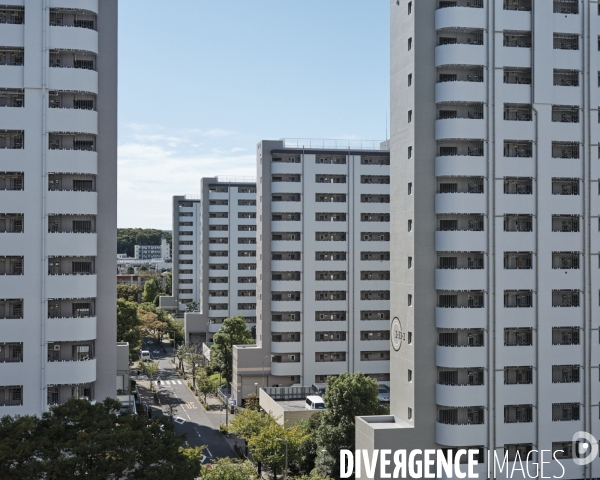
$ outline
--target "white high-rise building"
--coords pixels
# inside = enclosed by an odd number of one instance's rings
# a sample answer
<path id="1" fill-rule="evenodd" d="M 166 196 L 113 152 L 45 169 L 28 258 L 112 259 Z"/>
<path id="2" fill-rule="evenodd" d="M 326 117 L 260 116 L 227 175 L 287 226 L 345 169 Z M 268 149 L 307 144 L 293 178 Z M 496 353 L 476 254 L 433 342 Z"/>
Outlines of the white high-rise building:
<path id="1" fill-rule="evenodd" d="M 0 414 L 39 414 L 52 405 L 74 397 L 100 401 L 116 395 L 116 278 L 115 274 L 117 174 L 117 0 L 64 0 L 34 2 L 19 0 L 0 7 L 0 103 L 0 171 Z"/>
<path id="2" fill-rule="evenodd" d="M 325 382 L 328 376 L 360 371 L 382 382 L 389 382 L 389 224 L 389 152 L 372 144 L 370 149 L 291 148 L 282 141 L 264 141 L 258 144 L 257 155 L 258 180 L 257 185 L 257 346 L 235 346 L 232 388 L 237 401 L 255 391 L 255 383 L 264 386 L 308 385 Z"/>
<path id="3" fill-rule="evenodd" d="M 249 328 L 254 328 L 256 321 L 256 184 L 253 178 L 237 177 L 201 178 L 200 196 L 174 197 L 173 224 L 173 266 L 172 283 L 173 297 L 161 297 L 161 308 L 172 309 L 182 316 L 187 341 L 194 343 L 210 342 L 226 318 L 238 315 L 245 317 Z M 190 301 L 198 304 L 198 312 L 184 313 Z"/>
<path id="4" fill-rule="evenodd" d="M 537 462 L 552 460 L 548 452 L 541 458 L 540 450 L 556 450 L 566 472 L 554 461 L 546 465 L 542 475 L 573 479 L 600 477 L 600 462 L 578 466 L 572 459 L 578 452 L 572 436 L 581 430 L 600 436 L 599 328 L 600 324 L 599 290 L 600 286 L 598 216 L 600 212 L 598 153 L 599 128 L 598 103 L 600 17 L 597 3 L 568 0 L 486 0 L 425 1 L 391 0 L 391 64 L 392 254 L 391 277 L 391 416 L 357 419 L 356 448 L 378 449 L 477 448 L 508 457 L 511 470 L 516 457 L 529 457 L 531 473 Z M 477 470 L 485 479 L 487 464 Z"/>

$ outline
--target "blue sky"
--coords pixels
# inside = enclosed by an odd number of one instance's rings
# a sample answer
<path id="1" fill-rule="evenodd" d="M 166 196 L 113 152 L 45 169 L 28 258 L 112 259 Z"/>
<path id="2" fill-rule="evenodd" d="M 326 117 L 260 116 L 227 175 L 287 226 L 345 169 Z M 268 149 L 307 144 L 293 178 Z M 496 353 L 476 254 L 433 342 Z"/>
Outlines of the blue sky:
<path id="1" fill-rule="evenodd" d="M 385 136 L 386 112 L 389 108 L 389 0 L 172 0 L 168 2 L 153 0 L 122 0 L 120 4 L 119 33 L 119 226 L 171 229 L 171 196 L 180 194 L 199 193 L 199 181 L 202 177 L 220 175 L 256 176 L 254 147 L 261 139 L 308 138 L 382 140 Z"/>

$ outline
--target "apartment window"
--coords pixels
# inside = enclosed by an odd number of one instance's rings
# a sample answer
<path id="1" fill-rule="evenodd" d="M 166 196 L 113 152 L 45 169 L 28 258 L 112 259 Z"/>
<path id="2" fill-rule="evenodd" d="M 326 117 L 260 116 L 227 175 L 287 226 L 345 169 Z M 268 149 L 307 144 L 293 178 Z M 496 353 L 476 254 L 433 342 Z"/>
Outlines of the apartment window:
<path id="1" fill-rule="evenodd" d="M 346 321 L 346 311 L 316 311 L 315 314 L 315 321 Z"/>
<path id="2" fill-rule="evenodd" d="M 579 383 L 580 379 L 580 365 L 552 365 L 552 383 Z"/>
<path id="3" fill-rule="evenodd" d="M 552 290 L 552 307 L 579 307 L 580 303 L 579 299 L 580 293 L 578 290 Z"/>
<path id="4" fill-rule="evenodd" d="M 408 269 L 412 269 L 412 257 L 409 256 L 408 259 Z"/>
<path id="5" fill-rule="evenodd" d="M 412 344 L 412 332 L 408 332 L 407 340 L 409 345 Z"/>
<path id="6" fill-rule="evenodd" d="M 0 406 L 12 406 L 23 405 L 23 386 L 0 386 Z"/>
<path id="7" fill-rule="evenodd" d="M 533 155 L 532 141 L 516 141 L 506 140 L 504 143 L 504 157 L 520 157 L 531 158 Z"/>
<path id="8" fill-rule="evenodd" d="M 389 349 L 385 351 L 360 351 L 360 361 L 373 361 L 390 360 L 390 354 Z"/>
<path id="9" fill-rule="evenodd" d="M 408 185 L 408 195 L 412 195 L 412 184 L 413 186 L 412 182 L 409 182 Z"/>
<path id="10" fill-rule="evenodd" d="M 412 121 L 412 110 L 409 110 L 408 113 L 408 123 L 411 123 Z"/>
<path id="11" fill-rule="evenodd" d="M 532 121 L 532 109 L 530 104 L 520 104 L 504 103 L 504 120 L 509 121 Z"/>
<path id="12" fill-rule="evenodd" d="M 411 36 L 408 40 L 408 50 L 410 51 L 412 48 L 412 42 L 413 40 Z"/>
<path id="13" fill-rule="evenodd" d="M 552 421 L 572 421 L 580 419 L 580 403 L 552 403 Z"/>
<path id="14" fill-rule="evenodd" d="M 361 257 L 359 258 L 363 261 L 386 261 L 390 260 L 390 252 L 361 252 Z M 345 256 L 344 259 L 345 261 Z"/>
<path id="15" fill-rule="evenodd" d="M 412 418 L 412 408 L 408 407 L 408 419 L 411 420 Z"/>
<path id="16" fill-rule="evenodd" d="M 319 331 L 315 333 L 315 341 L 319 342 L 330 341 L 346 341 L 346 331 L 319 332 Z"/>
<path id="17" fill-rule="evenodd" d="M 508 385 L 523 384 L 531 384 L 533 379 L 533 368 L 530 366 L 510 366 L 504 368 L 504 384 Z"/>
<path id="18" fill-rule="evenodd" d="M 0 10 L 0 24 L 24 24 L 24 7 L 14 6 L 3 6 Z"/>
<path id="19" fill-rule="evenodd" d="M 527 423 L 532 422 L 532 405 L 506 405 L 504 408 L 504 423 Z"/>
<path id="20" fill-rule="evenodd" d="M 346 241 L 346 232 L 316 232 L 315 237 L 316 241 Z M 299 235 L 298 238 L 299 240 Z"/>
<path id="21" fill-rule="evenodd" d="M 408 2 L 408 14 L 409 16 L 412 12 L 412 2 Z"/>
<path id="22" fill-rule="evenodd" d="M 533 223 L 532 219 L 532 215 L 512 214 L 504 214 L 504 232 L 532 232 L 532 227 Z"/>
<path id="23" fill-rule="evenodd" d="M 412 157 L 412 148 L 414 147 L 410 146 L 408 148 L 408 159 L 411 159 Z"/>
<path id="24" fill-rule="evenodd" d="M 573 50 L 579 50 L 579 35 L 575 34 L 566 34 L 554 33 L 553 41 L 553 45 L 554 49 Z"/>
<path id="25" fill-rule="evenodd" d="M 552 269 L 580 269 L 579 264 L 580 252 L 552 252 Z"/>
<path id="26" fill-rule="evenodd" d="M 0 363 L 8 363 L 23 362 L 23 343 L 0 343 Z"/>
<path id="27" fill-rule="evenodd" d="M 408 74 L 408 86 L 410 87 L 412 84 L 412 79 L 413 75 L 412 74 Z"/>
<path id="28" fill-rule="evenodd" d="M 504 346 L 532 346 L 532 328 L 504 328 Z"/>
<path id="29" fill-rule="evenodd" d="M 386 175 L 361 175 L 361 184 L 389 184 L 390 182 L 390 177 Z"/>
<path id="30" fill-rule="evenodd" d="M 381 310 L 377 311 L 360 311 L 360 320 L 370 321 L 371 320 L 390 320 L 390 314 L 389 310 Z"/>
<path id="31" fill-rule="evenodd" d="M 24 275 L 24 256 L 0 256 L 0 275 Z"/>
<path id="32" fill-rule="evenodd" d="M 438 384 L 444 385 L 463 386 L 484 385 L 484 372 L 483 368 L 452 368 L 438 367 Z"/>
<path id="33" fill-rule="evenodd" d="M 532 182 L 533 184 L 532 178 L 522 177 L 504 177 L 504 194 L 525 194 L 529 195 L 532 194 Z"/>
<path id="34" fill-rule="evenodd" d="M 455 425 L 484 424 L 484 407 L 479 406 L 475 407 L 446 407 L 438 406 L 438 423 Z"/>
<path id="35" fill-rule="evenodd" d="M 20 66 L 24 66 L 24 49 L 19 47 L 0 47 L 0 65 Z"/>
<path id="36" fill-rule="evenodd" d="M 389 222 L 390 220 L 390 216 L 389 214 L 377 213 L 364 213 L 362 214 L 361 215 L 361 221 L 364 222 Z"/>
<path id="37" fill-rule="evenodd" d="M 409 219 L 408 222 L 408 232 L 412 232 L 412 219 Z"/>
<path id="38" fill-rule="evenodd" d="M 0 149 L 24 149 L 24 131 L 12 130 L 0 130 Z M 0 51 L 0 61 L 1 59 L 1 49 Z"/>
<path id="39" fill-rule="evenodd" d="M 390 236 L 389 232 L 361 232 L 361 240 L 364 241 L 380 241 L 389 242 L 390 240 Z M 345 236 L 344 239 L 345 241 Z"/>
<path id="40" fill-rule="evenodd" d="M 552 195 L 580 195 L 580 178 L 560 178 L 556 177 L 552 179 Z"/>
<path id="41" fill-rule="evenodd" d="M 531 48 L 532 41 L 531 38 L 531 31 L 504 31 L 503 42 L 504 47 L 512 47 Z"/>
<path id="42" fill-rule="evenodd" d="M 408 369 L 408 382 L 411 383 L 412 383 L 412 370 Z"/>
<path id="43" fill-rule="evenodd" d="M 580 232 L 579 227 L 580 219 L 578 215 L 552 215 L 552 232 Z"/>
<path id="44" fill-rule="evenodd" d="M 580 72 L 576 70 L 554 69 L 553 72 L 553 85 L 558 86 L 579 86 L 579 76 Z"/>
<path id="45" fill-rule="evenodd" d="M 531 11 L 531 0 L 504 0 L 504 4 L 503 6 L 504 10 L 523 11 Z"/>
<path id="46" fill-rule="evenodd" d="M 390 203 L 390 195 L 384 194 L 361 194 L 360 199 L 361 199 L 361 203 Z"/>
<path id="47" fill-rule="evenodd" d="M 412 306 L 412 295 L 410 294 L 408 294 L 407 300 L 407 304 L 408 306 Z"/>
<path id="48" fill-rule="evenodd" d="M 484 334 L 483 329 L 438 329 L 438 346 L 449 347 L 484 347 Z"/>
<path id="49" fill-rule="evenodd" d="M 520 84 L 531 85 L 531 69 L 529 68 L 505 67 L 503 79 L 505 84 Z"/>
<path id="50" fill-rule="evenodd" d="M 552 345 L 579 345 L 580 341 L 579 328 L 577 327 L 552 327 Z"/>
<path id="51" fill-rule="evenodd" d="M 529 290 L 504 290 L 504 308 L 531 308 L 533 305 L 533 292 Z"/>
<path id="52" fill-rule="evenodd" d="M 570 14 L 578 14 L 578 0 L 553 0 L 553 13 Z"/>

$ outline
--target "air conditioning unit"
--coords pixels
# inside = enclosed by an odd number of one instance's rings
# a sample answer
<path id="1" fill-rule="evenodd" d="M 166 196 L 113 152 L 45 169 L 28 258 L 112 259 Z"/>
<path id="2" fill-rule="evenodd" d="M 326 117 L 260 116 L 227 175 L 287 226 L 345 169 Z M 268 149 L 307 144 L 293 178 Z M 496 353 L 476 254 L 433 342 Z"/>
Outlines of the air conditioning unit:
<path id="1" fill-rule="evenodd" d="M 295 361 L 295 355 L 288 355 L 288 359 L 291 361 Z"/>
<path id="2" fill-rule="evenodd" d="M 53 350 L 56 351 L 60 351 L 61 347 L 60 344 L 54 344 L 53 346 Z"/>
<path id="3" fill-rule="evenodd" d="M 291 320 L 295 320 L 295 314 L 290 314 L 290 318 Z"/>

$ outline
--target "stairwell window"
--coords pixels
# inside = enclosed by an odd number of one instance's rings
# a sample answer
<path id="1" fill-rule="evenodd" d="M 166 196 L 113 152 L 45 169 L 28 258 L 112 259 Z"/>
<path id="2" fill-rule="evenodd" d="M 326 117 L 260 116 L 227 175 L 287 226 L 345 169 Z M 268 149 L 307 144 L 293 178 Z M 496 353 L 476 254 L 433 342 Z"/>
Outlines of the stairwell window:
<path id="1" fill-rule="evenodd" d="M 407 302 L 408 306 L 412 306 L 412 295 L 410 294 L 408 294 Z"/>
<path id="2" fill-rule="evenodd" d="M 413 186 L 412 182 L 409 182 L 408 185 L 408 195 L 412 195 L 412 186 Z"/>
<path id="3" fill-rule="evenodd" d="M 410 146 L 408 148 L 408 159 L 411 159 L 412 157 L 412 148 L 414 147 Z"/>
<path id="4" fill-rule="evenodd" d="M 408 113 L 408 123 L 411 123 L 412 121 L 412 110 L 409 110 Z"/>
<path id="5" fill-rule="evenodd" d="M 408 232 L 412 232 L 412 219 L 409 219 L 408 222 Z"/>
<path id="6" fill-rule="evenodd" d="M 412 38 L 411 36 L 408 40 L 408 49 L 409 51 L 412 50 Z"/>
<path id="7" fill-rule="evenodd" d="M 410 87 L 412 84 L 412 74 L 409 74 L 408 77 L 408 86 Z"/>

